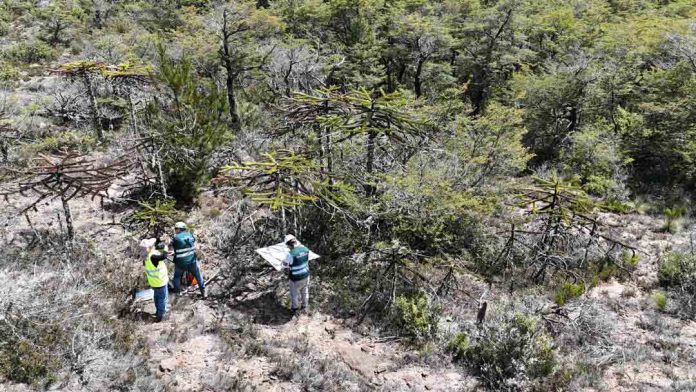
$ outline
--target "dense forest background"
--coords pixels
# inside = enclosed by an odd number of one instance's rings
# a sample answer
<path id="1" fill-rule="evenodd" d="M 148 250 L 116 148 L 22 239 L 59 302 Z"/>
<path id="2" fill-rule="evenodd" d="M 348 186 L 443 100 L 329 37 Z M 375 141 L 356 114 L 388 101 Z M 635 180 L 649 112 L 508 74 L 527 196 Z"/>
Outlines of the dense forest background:
<path id="1" fill-rule="evenodd" d="M 90 306 L 83 294 L 126 295 L 135 285 L 126 250 L 103 254 L 84 223 L 91 219 L 77 199 L 107 198 L 101 207 L 124 232 L 122 240 L 163 235 L 176 219 L 193 220 L 211 261 L 226 278 L 212 294 L 222 299 L 265 276 L 252 251 L 293 233 L 323 258 L 312 270 L 318 279 L 313 294 L 317 310 L 352 322 L 363 333 L 395 336 L 427 364 L 451 363 L 477 380 L 476 388 L 495 390 L 607 390 L 606 370 L 627 359 L 604 314 L 614 307 L 589 294 L 614 281 L 631 286 L 640 312 L 645 331 L 666 329 L 664 319 L 691 324 L 696 316 L 696 259 L 689 233 L 692 196 L 696 190 L 696 6 L 691 0 L 278 0 L 238 1 L 0 0 L 0 195 L 5 196 L 6 236 L 30 238 L 3 254 L 3 268 L 20 275 L 39 265 L 61 271 L 77 260 L 90 265 L 83 273 L 100 271 L 91 263 L 109 259 L 103 279 L 65 300 L 66 306 Z M 90 329 L 103 331 L 98 339 L 47 303 L 23 304 L 37 312 L 17 312 L 19 291 L 1 301 L 0 379 L 39 387 L 59 384 L 88 366 L 75 351 L 75 336 L 93 336 L 84 345 L 109 343 L 118 355 L 147 356 L 136 349 L 115 350 L 134 333 L 131 318 L 110 319 L 120 305 L 107 305 Z M 696 351 L 678 340 L 656 348 L 675 351 L 668 366 L 693 369 Z M 156 388 L 148 373 L 122 373 L 120 390 Z M 305 390 L 369 388 L 375 385 L 337 383 L 305 384 Z M 671 388 L 693 388 L 693 372 L 668 376 Z M 53 213 L 40 210 L 47 200 L 59 200 L 57 225 L 40 228 Z M 212 388 L 243 389 L 236 379 Z M 627 329 L 626 342 L 638 335 Z"/>

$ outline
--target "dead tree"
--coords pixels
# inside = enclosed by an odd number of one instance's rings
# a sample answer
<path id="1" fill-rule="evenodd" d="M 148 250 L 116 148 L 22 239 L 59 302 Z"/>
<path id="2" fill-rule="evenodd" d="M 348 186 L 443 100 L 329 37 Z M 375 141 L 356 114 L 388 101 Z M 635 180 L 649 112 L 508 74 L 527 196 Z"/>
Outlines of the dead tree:
<path id="1" fill-rule="evenodd" d="M 91 61 L 77 61 L 62 65 L 59 69 L 54 70 L 53 73 L 60 74 L 68 77 L 72 80 L 76 80 L 82 83 L 84 88 L 85 94 L 88 99 L 90 118 L 97 138 L 100 142 L 104 140 L 104 136 L 101 124 L 101 117 L 96 95 L 95 83 L 95 79 L 100 73 L 105 64 L 101 62 Z"/>
<path id="2" fill-rule="evenodd" d="M 573 182 L 554 176 L 549 179 L 534 178 L 535 186 L 523 189 L 518 198 L 519 202 L 516 206 L 526 208 L 531 221 L 523 228 L 517 228 L 512 224 L 509 240 L 500 257 L 507 258 L 511 254 L 510 247 L 521 245 L 527 252 L 526 268 L 535 282 L 540 283 L 550 274 L 558 273 L 575 281 L 582 279 L 590 261 L 590 254 L 594 253 L 596 258 L 602 254 L 604 258 L 616 264 L 612 252 L 622 249 L 635 255 L 637 249 L 614 238 L 607 232 L 608 227 L 598 220 L 596 213 L 604 208 L 602 203 L 592 199 Z"/>
<path id="3" fill-rule="evenodd" d="M 126 64 L 109 65 L 102 68 L 101 72 L 104 77 L 112 83 L 117 94 L 125 97 L 128 103 L 129 119 L 129 130 L 132 135 L 138 135 L 138 128 L 136 110 L 136 103 L 133 98 L 137 91 L 142 89 L 150 84 L 152 70 L 149 66 Z"/>
<path id="4" fill-rule="evenodd" d="M 128 160 L 121 160 L 105 165 L 98 165 L 95 161 L 75 152 L 65 152 L 54 156 L 48 156 L 42 155 L 42 163 L 36 167 L 22 172 L 17 172 L 14 180 L 0 186 L 0 193 L 8 202 L 10 195 L 32 196 L 33 201 L 22 208 L 19 214 L 23 214 L 32 209 L 36 210 L 36 206 L 44 200 L 60 198 L 62 205 L 67 231 L 67 235 L 70 242 L 74 237 L 74 229 L 69 201 L 75 198 L 80 198 L 89 196 L 93 199 L 108 197 L 107 190 L 115 180 L 124 176 L 128 173 L 132 165 Z"/>
<path id="5" fill-rule="evenodd" d="M 85 96 L 87 97 L 90 115 L 90 119 L 98 140 L 103 142 L 104 138 L 102 123 L 102 116 L 97 99 L 97 89 L 95 83 L 99 78 L 115 80 L 125 86 L 131 86 L 135 82 L 139 82 L 147 78 L 149 74 L 149 68 L 142 66 L 134 66 L 129 64 L 115 65 L 111 65 L 101 62 L 86 60 L 80 60 L 61 65 L 59 68 L 52 70 L 52 73 L 67 77 L 71 80 L 80 82 L 83 86 Z M 131 122 L 135 120 L 131 111 Z M 133 104 L 130 99 L 130 91 L 128 88 L 129 94 L 129 103 Z"/>

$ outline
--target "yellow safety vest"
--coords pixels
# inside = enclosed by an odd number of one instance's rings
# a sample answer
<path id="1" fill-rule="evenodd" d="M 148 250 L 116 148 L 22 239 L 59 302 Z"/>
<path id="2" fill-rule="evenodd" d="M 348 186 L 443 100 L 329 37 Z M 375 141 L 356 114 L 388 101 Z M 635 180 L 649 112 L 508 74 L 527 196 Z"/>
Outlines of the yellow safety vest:
<path id="1" fill-rule="evenodd" d="M 147 256 L 144 266 L 149 285 L 153 288 L 158 288 L 167 285 L 168 281 L 168 271 L 164 260 L 162 260 L 158 263 L 158 267 L 154 266 L 151 260 L 151 255 L 160 253 L 157 251 L 151 251 Z"/>

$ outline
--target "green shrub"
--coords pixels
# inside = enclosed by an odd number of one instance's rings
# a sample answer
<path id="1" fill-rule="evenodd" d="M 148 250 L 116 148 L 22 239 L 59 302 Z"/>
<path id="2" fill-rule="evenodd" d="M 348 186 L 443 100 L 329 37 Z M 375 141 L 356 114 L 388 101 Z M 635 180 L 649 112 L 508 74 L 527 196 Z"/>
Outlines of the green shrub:
<path id="1" fill-rule="evenodd" d="M 19 42 L 8 48 L 2 52 L 2 57 L 11 62 L 28 64 L 37 63 L 53 59 L 55 56 L 54 50 L 47 44 L 41 41 L 34 41 L 32 42 Z"/>
<path id="2" fill-rule="evenodd" d="M 589 287 L 596 287 L 601 281 L 605 282 L 615 276 L 619 275 L 620 270 L 611 258 L 607 257 L 592 262 L 588 270 L 590 283 Z"/>
<path id="3" fill-rule="evenodd" d="M 687 281 L 692 279 L 696 279 L 696 256 L 678 252 L 670 252 L 660 263 L 658 269 L 658 278 L 661 284 L 666 287 L 671 287 L 678 286 Z"/>
<path id="4" fill-rule="evenodd" d="M 450 342 L 448 346 L 449 350 L 453 353 L 455 359 L 463 359 L 470 348 L 470 343 L 468 335 L 464 332 L 458 332 L 455 336 Z"/>
<path id="5" fill-rule="evenodd" d="M 663 232 L 675 233 L 678 229 L 678 220 L 683 216 L 686 211 L 684 208 L 676 207 L 671 208 L 665 208 L 664 213 L 666 220 L 662 228 Z"/>
<path id="6" fill-rule="evenodd" d="M 408 295 L 399 295 L 395 301 L 399 324 L 403 332 L 410 337 L 416 342 L 421 343 L 433 337 L 436 332 L 439 315 L 439 311 L 436 307 L 432 305 L 427 295 L 421 292 L 416 294 Z"/>
<path id="7" fill-rule="evenodd" d="M 657 291 L 653 296 L 653 299 L 657 308 L 661 311 L 665 311 L 667 302 L 667 297 L 665 293 L 661 291 Z"/>
<path id="8" fill-rule="evenodd" d="M 206 216 L 212 219 L 214 219 L 218 217 L 222 214 L 222 212 L 219 208 L 213 207 L 208 210 Z"/>
<path id="9" fill-rule="evenodd" d="M 679 316 L 688 319 L 692 319 L 696 318 L 696 255 L 677 252 L 670 252 L 661 262 L 658 268 L 658 278 L 661 285 L 670 290 L 671 296 L 677 303 L 675 307 Z"/>
<path id="10" fill-rule="evenodd" d="M 36 384 L 52 378 L 52 373 L 58 362 L 47 352 L 37 347 L 27 340 L 23 340 L 15 344 L 12 350 L 5 351 L 2 359 L 0 359 L 0 374 L 10 380 L 17 382 L 31 384 Z"/>
<path id="11" fill-rule="evenodd" d="M 587 182 L 582 185 L 582 189 L 589 194 L 594 195 L 600 196 L 604 196 L 614 190 L 617 186 L 616 182 L 612 178 L 607 178 L 600 176 L 592 175 L 587 178 Z M 614 204 L 610 201 L 607 206 L 617 206 Z"/>
<path id="12" fill-rule="evenodd" d="M 578 297 L 585 292 L 585 286 L 584 282 L 581 282 L 577 284 L 569 283 L 565 283 L 557 292 L 555 296 L 554 301 L 559 305 L 564 305 L 567 300 Z"/>
<path id="13" fill-rule="evenodd" d="M 172 227 L 176 221 L 184 220 L 185 214 L 175 208 L 175 200 L 155 200 L 154 202 L 146 201 L 138 203 L 139 207 L 124 219 L 131 229 L 138 231 L 144 235 L 158 237 L 164 233 L 167 227 Z"/>
<path id="14" fill-rule="evenodd" d="M 20 76 L 18 68 L 7 62 L 0 61 L 0 82 L 10 82 L 18 80 Z"/>
<path id="15" fill-rule="evenodd" d="M 456 358 L 462 361 L 469 370 L 476 374 L 485 386 L 490 390 L 523 391 L 533 389 L 533 385 L 541 382 L 553 373 L 556 364 L 551 337 L 545 333 L 534 318 L 520 313 L 505 313 L 500 320 L 491 320 L 470 334 L 467 341 L 467 335 L 458 335 L 450 346 L 454 353 Z"/>
<path id="16" fill-rule="evenodd" d="M 621 259 L 626 266 L 634 267 L 637 266 L 640 261 L 640 257 L 637 253 L 624 251 L 621 255 Z"/>
<path id="17" fill-rule="evenodd" d="M 69 130 L 49 135 L 32 143 L 27 144 L 22 147 L 19 153 L 21 158 L 25 160 L 32 159 L 36 157 L 38 153 L 47 152 L 51 153 L 63 150 L 76 150 L 83 153 L 88 152 L 96 145 L 97 141 L 92 133 L 86 133 L 74 130 Z"/>
<path id="18" fill-rule="evenodd" d="M 622 214 L 626 214 L 632 211 L 632 207 L 630 204 L 617 200 L 607 200 L 602 206 L 606 211 Z"/>
<path id="19" fill-rule="evenodd" d="M 5 378 L 17 382 L 37 385 L 51 381 L 60 364 L 60 360 L 51 352 L 58 346 L 65 343 L 60 325 L 42 320 L 30 320 L 20 316 L 8 314 L 6 319 L 2 319 L 2 326 L 0 330 L 0 378 Z"/>
<path id="20" fill-rule="evenodd" d="M 2 37 L 8 34 L 10 30 L 10 27 L 8 23 L 4 21 L 0 20 L 0 37 Z"/>

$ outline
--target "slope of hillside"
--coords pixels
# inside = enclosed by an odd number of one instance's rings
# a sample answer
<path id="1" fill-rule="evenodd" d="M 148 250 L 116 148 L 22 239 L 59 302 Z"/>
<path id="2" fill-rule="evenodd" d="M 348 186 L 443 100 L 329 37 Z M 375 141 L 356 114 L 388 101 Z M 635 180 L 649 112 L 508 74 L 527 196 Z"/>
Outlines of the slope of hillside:
<path id="1" fill-rule="evenodd" d="M 696 190 L 696 2 L 689 0 L 428 0 L 0 0 L 0 277 L 0 391 L 134 391 L 692 391 L 696 390 L 696 218 L 692 203 Z M 133 294 L 149 286 L 162 287 L 163 271 L 146 261 L 139 243 L 145 239 L 173 240 L 175 225 L 194 234 L 178 244 L 179 257 L 195 257 L 209 285 L 206 299 L 194 288 L 169 297 L 169 316 L 157 323 L 153 301 L 134 301 Z M 275 270 L 254 252 L 292 235 L 322 258 L 310 261 L 310 311 L 292 315 L 287 272 Z M 303 249 L 292 257 L 296 280 L 305 278 Z"/>

